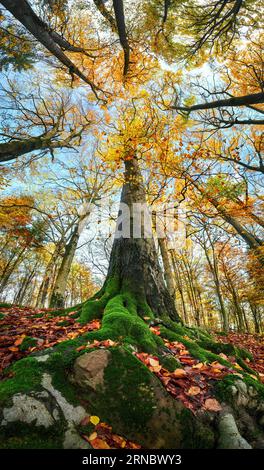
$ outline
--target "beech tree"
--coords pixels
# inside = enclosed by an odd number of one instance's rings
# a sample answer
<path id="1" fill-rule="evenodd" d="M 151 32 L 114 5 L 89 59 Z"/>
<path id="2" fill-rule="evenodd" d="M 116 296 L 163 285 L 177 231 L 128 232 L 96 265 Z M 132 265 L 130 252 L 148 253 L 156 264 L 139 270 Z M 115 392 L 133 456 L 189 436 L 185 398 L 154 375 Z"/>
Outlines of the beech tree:
<path id="1" fill-rule="evenodd" d="M 21 301 L 34 278 L 41 288 L 37 300 L 42 306 L 50 293 L 50 306 L 57 309 L 30 309 L 26 306 L 3 306 L 0 317 L 9 333 L 1 336 L 10 353 L 1 352 L 4 381 L 0 383 L 0 405 L 3 418 L 0 434 L 6 447 L 113 448 L 219 448 L 250 449 L 263 447 L 263 369 L 254 348 L 250 352 L 234 341 L 224 342 L 230 328 L 243 332 L 254 328 L 261 332 L 261 294 L 256 286 L 263 277 L 263 223 L 261 198 L 256 196 L 261 184 L 259 173 L 262 168 L 258 129 L 253 128 L 260 164 L 236 165 L 237 152 L 231 148 L 231 162 L 221 142 L 219 127 L 227 127 L 227 140 L 236 130 L 234 124 L 259 126 L 261 118 L 228 119 L 228 124 L 218 119 L 215 131 L 218 145 L 207 148 L 207 139 L 212 139 L 210 124 L 204 132 L 189 116 L 193 111 L 243 108 L 261 114 L 263 99 L 262 60 L 257 61 L 253 82 L 244 86 L 243 77 L 233 64 L 244 57 L 226 55 L 241 48 L 240 40 L 255 31 L 249 19 L 253 13 L 256 29 L 261 19 L 260 12 L 252 13 L 252 5 L 259 6 L 259 1 L 218 0 L 207 6 L 203 2 L 173 1 L 129 2 L 122 1 L 46 2 L 43 13 L 38 2 L 2 0 L 7 17 L 11 14 L 27 36 L 36 41 L 42 64 L 49 64 L 49 81 L 56 84 L 60 98 L 71 87 L 71 107 L 49 97 L 36 106 L 34 97 L 23 116 L 27 96 L 19 96 L 18 115 L 12 132 L 9 115 L 6 126 L 6 155 L 18 156 L 43 147 L 26 147 L 26 143 L 35 138 L 36 127 L 42 129 L 38 139 L 47 139 L 45 149 L 52 149 L 52 144 L 77 150 L 75 164 L 67 166 L 73 154 L 58 153 L 50 164 L 45 158 L 25 169 L 20 184 L 25 185 L 28 174 L 43 196 L 42 204 L 14 201 L 14 216 L 19 205 L 27 223 L 34 210 L 45 220 L 40 230 L 53 244 L 44 262 L 43 277 L 39 279 L 37 258 L 25 266 L 25 275 L 18 273 L 19 285 L 14 301 Z M 74 257 L 92 204 L 117 188 L 122 189 L 106 277 L 93 297 L 86 299 L 82 291 L 76 295 L 76 280 L 83 266 Z M 184 75 L 180 68 L 182 62 L 189 79 L 205 65 L 210 70 L 210 53 L 220 67 L 224 64 L 232 76 L 231 84 L 216 99 L 200 101 L 198 96 L 184 96 Z M 166 203 L 179 211 L 171 219 L 180 221 L 180 208 L 185 207 L 185 244 L 181 247 L 168 245 L 176 230 L 161 236 L 150 212 L 151 205 L 157 214 L 157 204 Z M 13 325 L 12 313 L 18 316 L 22 331 L 9 343 Z M 91 293 L 95 287 L 87 268 L 81 274 Z M 245 71 L 255 66 L 249 53 L 244 59 Z M 55 200 L 56 187 L 59 201 L 46 212 L 45 202 Z M 3 217 L 8 229 L 14 223 L 5 210 Z M 14 177 L 13 191 L 18 183 L 16 163 L 11 170 Z M 85 138 L 82 155 L 79 145 L 83 134 Z M 15 262 L 23 255 L 19 246 Z M 72 303 L 67 309 L 70 288 Z M 38 171 L 42 181 L 33 180 Z M 218 71 L 219 84 L 224 79 Z M 24 136 L 23 122 L 28 125 Z M 11 432 L 16 423 L 16 436 Z M 16 92 L 11 98 L 16 103 Z"/>

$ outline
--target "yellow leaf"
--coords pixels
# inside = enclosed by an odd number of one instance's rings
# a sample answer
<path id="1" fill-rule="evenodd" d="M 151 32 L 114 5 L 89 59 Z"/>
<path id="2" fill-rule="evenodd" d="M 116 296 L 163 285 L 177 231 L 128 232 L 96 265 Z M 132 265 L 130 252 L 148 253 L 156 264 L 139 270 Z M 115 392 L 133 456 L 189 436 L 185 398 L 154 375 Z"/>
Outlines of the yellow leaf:
<path id="1" fill-rule="evenodd" d="M 91 416 L 90 418 L 90 422 L 95 425 L 96 425 L 100 422 L 100 418 L 97 416 Z"/>

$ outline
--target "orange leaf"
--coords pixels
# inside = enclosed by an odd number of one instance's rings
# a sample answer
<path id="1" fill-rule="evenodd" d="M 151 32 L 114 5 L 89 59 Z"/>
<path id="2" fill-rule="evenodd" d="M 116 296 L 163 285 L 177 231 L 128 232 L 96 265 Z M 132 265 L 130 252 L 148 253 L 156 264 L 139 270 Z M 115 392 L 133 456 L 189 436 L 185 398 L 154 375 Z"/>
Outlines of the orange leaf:
<path id="1" fill-rule="evenodd" d="M 199 363 L 197 364 L 192 366 L 192 369 L 201 369 L 205 366 L 204 365 L 203 363 Z"/>
<path id="2" fill-rule="evenodd" d="M 175 369 L 173 373 L 174 377 L 178 378 L 182 378 L 186 376 L 187 374 L 185 370 L 180 368 L 176 369 Z"/>
<path id="3" fill-rule="evenodd" d="M 196 386 L 191 386 L 188 391 L 188 393 L 187 391 L 188 395 L 194 396 L 200 394 L 201 392 L 201 391 L 200 387 Z"/>
<path id="4" fill-rule="evenodd" d="M 93 448 L 98 449 L 110 449 L 110 446 L 103 440 L 99 438 L 97 438 L 91 441 L 90 442 L 93 447 Z"/>
<path id="5" fill-rule="evenodd" d="M 14 346 L 18 346 L 22 344 L 23 341 L 26 336 L 24 333 L 23 335 L 22 335 L 14 342 Z"/>

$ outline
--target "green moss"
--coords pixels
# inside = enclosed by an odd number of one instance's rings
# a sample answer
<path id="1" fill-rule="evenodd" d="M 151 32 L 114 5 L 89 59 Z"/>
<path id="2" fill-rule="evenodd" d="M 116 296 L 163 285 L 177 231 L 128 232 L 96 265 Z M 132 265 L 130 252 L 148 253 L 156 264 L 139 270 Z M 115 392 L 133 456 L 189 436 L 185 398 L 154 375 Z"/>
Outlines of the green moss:
<path id="1" fill-rule="evenodd" d="M 46 429 L 42 426 L 36 427 L 26 423 L 18 422 L 8 424 L 0 433 L 0 449 L 53 449 L 62 448 L 62 438 L 64 429 L 62 424 L 50 427 Z"/>
<path id="2" fill-rule="evenodd" d="M 42 318 L 44 315 L 44 313 L 39 313 L 31 316 L 33 317 L 31 318 Z"/>
<path id="3" fill-rule="evenodd" d="M 251 353 L 245 349 L 237 347 L 229 343 L 220 343 L 212 341 L 206 340 L 202 340 L 204 341 L 199 341 L 198 344 L 205 349 L 209 350 L 217 354 L 221 353 L 243 359 L 248 359 L 252 361 L 253 357 Z"/>
<path id="4" fill-rule="evenodd" d="M 144 429 L 147 423 L 150 419 L 156 406 L 150 384 L 150 380 L 153 376 L 146 366 L 143 364 L 127 350 L 123 350 L 120 348 L 113 348 L 111 351 L 111 359 L 104 372 L 104 388 L 98 388 L 95 399 L 90 401 L 94 413 L 99 415 L 103 421 L 114 424 L 116 423 L 122 423 L 128 431 L 138 431 Z"/>
<path id="5" fill-rule="evenodd" d="M 9 308 L 13 307 L 13 304 L 5 303 L 1 302 L 3 303 L 0 302 L 0 308 Z"/>
<path id="6" fill-rule="evenodd" d="M 125 294 L 118 294 L 109 300 L 105 306 L 101 329 L 96 331 L 91 332 L 84 335 L 86 339 L 90 341 L 97 340 L 101 341 L 107 339 L 111 339 L 115 341 L 121 342 L 127 345 L 133 345 L 147 352 L 152 353 L 157 352 L 157 347 L 163 345 L 162 340 L 152 333 L 144 320 L 137 315 L 137 303 L 132 297 Z"/>
<path id="7" fill-rule="evenodd" d="M 0 313 L 0 320 L 5 318 L 5 314 Z"/>
<path id="8" fill-rule="evenodd" d="M 177 335 L 186 336 L 190 338 L 190 339 L 201 340 L 206 340 L 204 341 L 212 340 L 210 333 L 203 329 L 198 327 L 189 327 L 185 326 L 180 323 L 173 322 L 169 318 L 166 322 L 166 323 L 169 329 L 173 332 L 179 334 Z"/>
<path id="9" fill-rule="evenodd" d="M 231 374 L 226 376 L 220 381 L 216 382 L 214 388 L 214 392 L 217 398 L 222 401 L 231 402 L 232 400 L 232 395 L 230 392 L 230 387 L 234 385 L 236 381 L 241 380 L 241 377 L 235 374 Z M 243 382 L 245 382 L 247 386 L 252 386 L 257 392 L 260 400 L 264 400 L 264 386 L 262 383 L 246 374 L 243 374 Z"/>
<path id="10" fill-rule="evenodd" d="M 94 298 L 89 300 L 82 305 L 81 310 L 79 322 L 85 324 L 92 320 L 97 318 L 101 318 L 105 307 L 110 299 L 118 293 L 119 287 L 119 279 L 114 277 L 107 280 L 104 287 L 100 291 L 100 298 L 94 295 Z"/>
<path id="11" fill-rule="evenodd" d="M 25 351 L 30 348 L 36 346 L 37 342 L 37 340 L 38 339 L 27 336 L 23 339 L 23 341 L 19 346 L 20 351 Z"/>
<path id="12" fill-rule="evenodd" d="M 191 339 L 187 339 L 179 334 L 176 333 L 162 326 L 160 328 L 162 338 L 163 337 L 166 338 L 170 341 L 176 341 L 180 342 L 185 345 L 188 350 L 192 356 L 196 358 L 201 362 L 210 362 L 217 361 L 222 364 L 228 367 L 232 367 L 232 364 L 215 354 L 199 346 L 199 345 L 196 341 Z"/>
<path id="13" fill-rule="evenodd" d="M 43 368 L 42 364 L 38 363 L 33 357 L 28 357 L 16 362 L 13 366 L 12 366 L 7 370 L 14 373 L 14 377 L 7 379 L 1 381 L 0 386 L 0 402 L 5 402 L 16 393 L 24 393 L 28 392 L 32 390 L 36 390 L 40 389 L 41 377 L 43 373 Z"/>
<path id="14" fill-rule="evenodd" d="M 161 365 L 169 371 L 172 372 L 176 369 L 178 368 L 182 368 L 182 366 L 181 364 L 175 357 L 171 356 L 161 356 L 159 361 Z"/>

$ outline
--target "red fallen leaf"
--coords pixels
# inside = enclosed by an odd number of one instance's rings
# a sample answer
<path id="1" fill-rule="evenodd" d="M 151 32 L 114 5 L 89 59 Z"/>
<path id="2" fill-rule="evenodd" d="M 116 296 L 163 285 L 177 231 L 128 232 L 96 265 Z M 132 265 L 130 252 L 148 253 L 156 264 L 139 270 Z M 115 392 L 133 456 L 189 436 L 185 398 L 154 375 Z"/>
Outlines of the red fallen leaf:
<path id="1" fill-rule="evenodd" d="M 216 399 L 212 398 L 208 398 L 207 400 L 206 398 L 203 408 L 209 411 L 214 411 L 216 412 L 221 411 L 222 408 L 220 404 Z"/>
<path id="2" fill-rule="evenodd" d="M 83 345 L 77 348 L 76 347 L 76 351 L 80 351 L 86 349 L 86 345 Z"/>
<path id="3" fill-rule="evenodd" d="M 150 331 L 155 334 L 159 336 L 161 333 L 159 327 L 150 327 Z"/>
<path id="4" fill-rule="evenodd" d="M 130 441 L 128 441 L 127 444 L 128 448 L 135 449 L 141 449 L 142 447 L 138 444 L 134 443 Z"/>
<path id="5" fill-rule="evenodd" d="M 196 363 L 197 361 L 194 359 L 190 357 L 182 356 L 180 356 L 179 359 L 181 363 L 191 365 Z"/>
<path id="6" fill-rule="evenodd" d="M 226 369 L 226 366 L 219 363 L 220 362 L 215 361 L 210 364 L 210 365 L 215 368 L 218 369 Z"/>
<path id="7" fill-rule="evenodd" d="M 101 422 L 96 425 L 96 430 L 102 429 L 105 430 L 111 431 L 112 429 L 112 427 L 106 423 L 105 422 Z"/>

